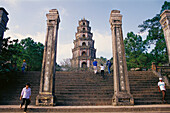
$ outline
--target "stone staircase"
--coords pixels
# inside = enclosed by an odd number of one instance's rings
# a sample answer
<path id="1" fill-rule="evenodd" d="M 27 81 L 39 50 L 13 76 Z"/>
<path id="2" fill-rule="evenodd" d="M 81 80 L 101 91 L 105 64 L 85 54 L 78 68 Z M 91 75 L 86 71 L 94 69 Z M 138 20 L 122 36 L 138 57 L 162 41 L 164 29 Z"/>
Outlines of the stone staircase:
<path id="1" fill-rule="evenodd" d="M 113 85 L 113 78 L 112 76 L 108 76 L 104 80 L 100 75 L 100 74 L 95 75 L 95 74 L 88 72 L 56 72 L 55 84 L 55 88 L 56 104 L 58 106 L 73 106 L 94 105 L 111 105 L 112 103 L 112 97 L 114 92 Z M 133 72 L 129 72 L 129 77 L 131 94 L 134 96 L 135 102 L 136 105 L 155 104 L 161 104 L 161 95 L 158 91 L 157 85 L 158 79 L 152 72 L 140 71 L 134 72 L 136 71 L 131 71 Z M 19 72 L 18 73 L 13 75 L 12 79 L 8 82 L 11 84 L 4 87 L 6 88 L 1 89 L 0 92 L 0 105 L 16 105 L 20 104 L 20 100 L 19 99 L 21 90 L 25 85 L 25 83 L 30 82 L 32 86 L 31 85 L 32 91 L 32 100 L 31 104 L 35 106 L 35 99 L 38 94 L 39 89 L 40 77 L 40 72 L 27 72 L 23 74 Z M 170 90 L 168 87 L 167 93 L 167 99 L 169 103 L 170 101 L 170 96 L 168 96 L 170 94 Z"/>
<path id="2" fill-rule="evenodd" d="M 128 72 L 130 88 L 131 94 L 133 95 L 135 103 L 135 105 L 140 105 L 157 104 L 161 104 L 162 102 L 162 97 L 161 93 L 159 93 L 157 84 L 158 82 L 159 81 L 157 76 L 151 71 L 130 71 L 132 72 Z M 169 104 L 170 102 L 170 89 L 168 86 L 167 88 L 166 95 L 166 99 Z"/>
<path id="3" fill-rule="evenodd" d="M 112 98 L 114 90 L 113 87 L 113 80 L 112 76 L 109 76 L 105 79 L 103 79 L 100 75 L 100 74 L 95 75 L 92 73 L 82 72 L 78 73 L 70 72 L 58 72 L 56 75 L 56 82 L 55 87 L 56 85 L 55 91 L 57 103 L 57 105 L 77 105 L 75 106 L 84 105 L 111 105 L 112 103 Z"/>
<path id="4" fill-rule="evenodd" d="M 35 99 L 38 94 L 39 90 L 40 80 L 40 72 L 27 72 L 23 74 L 22 72 L 16 72 L 18 73 L 14 73 L 11 77 L 12 77 L 9 82 L 10 84 L 2 89 L 0 92 L 0 104 L 3 105 L 18 105 L 22 102 L 19 100 L 22 88 L 26 86 L 24 85 L 28 82 L 31 83 L 32 97 L 31 97 L 32 99 L 31 104 L 35 105 Z"/>
<path id="5" fill-rule="evenodd" d="M 105 80 L 99 75 L 101 74 L 95 75 L 93 73 L 85 72 L 80 72 L 76 73 L 72 72 L 56 72 L 55 87 L 56 105 L 107 105 L 111 105 L 113 93 L 113 80 L 112 76 L 108 76 Z M 19 99 L 21 90 L 24 87 L 27 82 L 31 82 L 32 95 L 32 99 L 31 105 L 35 105 L 35 100 L 37 95 L 38 95 L 40 80 L 40 72 L 26 72 L 25 74 L 19 73 L 15 74 L 15 77 L 10 81 L 10 85 L 3 89 L 0 94 L 0 105 L 15 105 L 20 104 L 20 100 Z"/>

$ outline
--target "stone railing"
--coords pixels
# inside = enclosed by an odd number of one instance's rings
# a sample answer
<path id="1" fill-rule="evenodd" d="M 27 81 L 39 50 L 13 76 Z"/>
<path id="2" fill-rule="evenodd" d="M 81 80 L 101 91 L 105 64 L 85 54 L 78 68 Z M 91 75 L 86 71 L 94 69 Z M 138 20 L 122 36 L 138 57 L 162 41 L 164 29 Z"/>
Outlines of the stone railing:
<path id="1" fill-rule="evenodd" d="M 155 64 L 157 63 L 153 62 L 152 65 L 152 70 L 156 71 L 157 72 L 161 72 L 162 74 L 166 73 L 170 73 L 170 66 L 159 66 Z"/>
<path id="2" fill-rule="evenodd" d="M 152 71 L 157 75 L 160 77 L 162 77 L 165 81 L 166 83 L 170 85 L 170 66 L 159 66 L 155 64 L 157 63 L 153 62 L 152 65 Z"/>

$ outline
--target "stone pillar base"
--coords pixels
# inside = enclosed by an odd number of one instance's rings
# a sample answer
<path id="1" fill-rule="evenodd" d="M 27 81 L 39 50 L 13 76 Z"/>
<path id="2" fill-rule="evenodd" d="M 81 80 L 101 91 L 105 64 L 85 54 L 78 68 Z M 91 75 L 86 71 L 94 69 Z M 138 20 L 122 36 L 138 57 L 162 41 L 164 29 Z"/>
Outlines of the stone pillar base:
<path id="1" fill-rule="evenodd" d="M 36 98 L 36 105 L 41 106 L 54 106 L 55 105 L 54 102 L 54 96 L 51 94 L 39 94 Z"/>
<path id="2" fill-rule="evenodd" d="M 114 94 L 113 98 L 112 99 L 112 105 L 117 106 L 131 105 L 134 105 L 134 100 L 132 95 L 127 93 L 128 92 L 122 92 L 118 94 Z"/>

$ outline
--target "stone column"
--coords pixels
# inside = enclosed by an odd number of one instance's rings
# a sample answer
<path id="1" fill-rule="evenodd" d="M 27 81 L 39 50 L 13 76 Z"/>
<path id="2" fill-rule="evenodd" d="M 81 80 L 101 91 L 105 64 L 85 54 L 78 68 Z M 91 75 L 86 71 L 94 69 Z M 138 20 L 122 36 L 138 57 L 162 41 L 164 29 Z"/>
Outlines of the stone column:
<path id="1" fill-rule="evenodd" d="M 110 19 L 109 21 L 111 25 L 112 37 L 113 56 L 114 74 L 114 92 L 113 101 L 113 105 L 132 105 L 134 104 L 134 100 L 132 95 L 130 93 L 129 82 L 127 70 L 126 58 L 125 57 L 125 50 L 123 41 L 122 26 L 122 15 L 121 15 L 119 10 L 112 10 L 110 15 Z"/>
<path id="2" fill-rule="evenodd" d="M 170 65 L 170 10 L 165 10 L 165 12 L 164 10 L 160 16 L 161 16 L 160 22 L 162 26 L 163 32 L 164 30 L 164 35 L 165 39 L 168 52 L 169 62 Z"/>
<path id="3" fill-rule="evenodd" d="M 0 54 L 1 52 L 1 48 L 3 39 L 4 33 L 8 28 L 6 27 L 7 25 L 8 20 L 9 22 L 8 13 L 4 8 L 0 7 Z"/>
<path id="4" fill-rule="evenodd" d="M 54 105 L 54 89 L 55 73 L 56 57 L 57 43 L 57 39 L 59 24 L 60 20 L 58 11 L 56 10 L 58 9 L 51 9 L 47 15 L 46 13 L 47 19 L 47 31 L 45 44 L 43 58 L 42 67 L 40 83 L 40 87 L 39 94 L 36 99 L 36 105 Z"/>

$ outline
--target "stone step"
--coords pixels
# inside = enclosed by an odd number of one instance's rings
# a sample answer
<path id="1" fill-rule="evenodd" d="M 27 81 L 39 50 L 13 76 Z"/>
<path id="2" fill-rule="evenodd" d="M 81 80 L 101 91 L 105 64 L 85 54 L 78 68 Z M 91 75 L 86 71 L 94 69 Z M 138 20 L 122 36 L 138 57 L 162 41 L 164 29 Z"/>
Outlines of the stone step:
<path id="1" fill-rule="evenodd" d="M 147 94 L 161 94 L 158 92 L 154 92 L 142 91 L 131 91 L 132 94 L 139 94 L 140 93 L 144 95 Z"/>
<path id="2" fill-rule="evenodd" d="M 0 101 L 0 105 L 20 105 L 21 103 L 21 101 L 11 100 L 9 101 Z M 35 101 L 31 101 L 30 105 L 35 105 Z"/>
<path id="3" fill-rule="evenodd" d="M 57 90 L 57 88 L 69 88 L 71 88 L 69 89 L 76 88 L 84 88 L 82 89 L 89 88 L 93 88 L 94 87 L 95 88 L 100 86 L 102 85 L 64 85 L 66 84 L 61 85 L 55 84 Z M 102 88 L 106 88 L 111 89 L 109 88 L 113 89 L 113 86 L 109 85 L 103 85 L 106 87 L 100 87 Z"/>
<path id="4" fill-rule="evenodd" d="M 136 87 L 132 88 L 131 86 L 130 90 L 133 91 L 147 91 L 154 92 L 158 92 L 158 89 L 156 88 L 141 88 L 141 86 L 139 90 L 139 88 L 137 89 Z"/>
<path id="5" fill-rule="evenodd" d="M 98 88 L 103 87 L 112 87 L 108 84 L 83 84 L 85 83 L 81 84 L 82 83 L 77 84 L 73 83 L 75 84 L 62 84 L 64 85 L 60 84 L 55 84 L 56 87 L 61 87 L 59 86 L 65 87 L 69 87 L 67 86 L 74 87 L 75 86 L 76 87 L 77 86 L 84 87 L 88 86 L 86 87 L 91 87 L 93 88 L 100 87 Z"/>
<path id="6" fill-rule="evenodd" d="M 56 102 L 56 105 L 60 105 L 63 106 L 61 105 L 68 106 L 73 106 L 71 105 L 78 106 L 82 106 L 80 105 L 87 106 L 93 106 L 98 105 L 96 106 L 101 105 L 112 105 L 112 101 L 111 100 L 107 101 L 109 100 L 105 101 L 101 100 L 103 101 L 92 101 L 94 100 L 90 101 L 78 101 L 80 100 L 76 101 L 64 101 L 60 100 Z"/>
<path id="7" fill-rule="evenodd" d="M 112 94 L 107 94 L 109 95 L 103 94 L 104 95 L 100 94 L 102 95 L 92 94 L 94 95 L 90 94 L 71 94 L 73 95 L 63 94 L 61 95 L 59 94 L 54 95 L 58 98 L 72 98 L 76 97 L 77 99 L 77 97 L 82 98 L 109 98 L 113 96 Z"/>
<path id="8" fill-rule="evenodd" d="M 35 106 L 31 106 L 31 104 L 28 108 L 28 112 L 45 113 L 45 112 L 52 113 L 84 113 L 116 113 L 114 112 L 121 113 L 134 113 L 138 112 L 149 113 L 169 113 L 170 109 L 169 105 L 149 105 L 145 106 L 141 105 L 133 106 L 101 106 L 69 106 L 60 106 L 50 107 L 42 106 L 44 107 Z M 9 106 L 10 105 L 6 106 L 0 106 L 0 112 L 23 112 L 23 110 L 20 110 L 18 106 L 19 105 L 15 105 Z"/>
<path id="9" fill-rule="evenodd" d="M 136 100 L 134 101 L 136 105 L 144 105 L 157 104 L 162 104 L 162 101 L 160 100 L 148 100 L 150 101 L 144 100 Z"/>
<path id="10" fill-rule="evenodd" d="M 55 94 L 62 94 L 60 95 L 69 94 L 69 95 L 76 94 L 83 94 L 81 93 L 86 94 L 97 95 L 101 95 L 106 94 L 104 95 L 113 94 L 113 92 L 104 92 L 106 93 L 100 92 L 77 92 L 79 91 L 75 92 L 71 92 L 67 91 L 62 92 L 58 91 L 60 92 L 55 92 Z"/>

